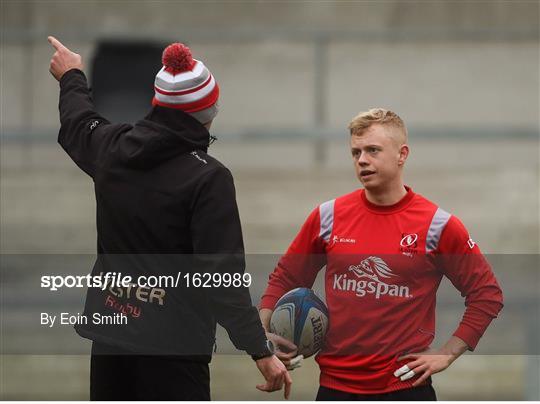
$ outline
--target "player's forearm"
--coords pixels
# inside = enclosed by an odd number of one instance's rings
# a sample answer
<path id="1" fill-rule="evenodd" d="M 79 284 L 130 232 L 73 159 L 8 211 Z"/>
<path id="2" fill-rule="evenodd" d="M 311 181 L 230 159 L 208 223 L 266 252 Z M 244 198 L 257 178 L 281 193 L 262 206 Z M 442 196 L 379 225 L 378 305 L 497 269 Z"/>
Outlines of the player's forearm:
<path id="1" fill-rule="evenodd" d="M 270 322 L 273 311 L 274 310 L 263 308 L 259 310 L 259 315 L 264 329 L 268 332 L 270 327 Z"/>
<path id="2" fill-rule="evenodd" d="M 441 353 L 449 356 L 450 362 L 451 363 L 453 362 L 466 351 L 470 348 L 468 346 L 464 341 L 458 337 L 452 336 L 445 344 L 441 349 Z"/>

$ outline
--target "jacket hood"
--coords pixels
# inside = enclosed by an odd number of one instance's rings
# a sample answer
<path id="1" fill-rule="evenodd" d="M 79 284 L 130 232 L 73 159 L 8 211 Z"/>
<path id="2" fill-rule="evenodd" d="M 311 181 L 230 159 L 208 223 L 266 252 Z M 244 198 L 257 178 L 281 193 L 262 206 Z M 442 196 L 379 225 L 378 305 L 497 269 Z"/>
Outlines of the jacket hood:
<path id="1" fill-rule="evenodd" d="M 206 152 L 210 143 L 210 135 L 207 129 L 198 121 L 188 114 L 180 110 L 155 106 L 145 118 L 137 122 L 130 131 L 124 134 L 120 142 L 121 146 L 119 150 L 121 159 L 126 165 L 138 168 L 148 168 L 157 165 L 178 155 L 195 150 L 202 150 Z"/>

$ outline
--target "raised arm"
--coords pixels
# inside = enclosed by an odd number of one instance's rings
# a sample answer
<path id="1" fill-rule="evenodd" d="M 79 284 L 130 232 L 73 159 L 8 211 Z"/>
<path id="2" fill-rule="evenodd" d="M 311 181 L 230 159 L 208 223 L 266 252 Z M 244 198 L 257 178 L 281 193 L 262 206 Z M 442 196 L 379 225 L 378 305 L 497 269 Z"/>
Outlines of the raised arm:
<path id="1" fill-rule="evenodd" d="M 60 86 L 59 109 L 61 126 L 59 131 L 58 142 L 78 166 L 90 176 L 94 176 L 96 166 L 99 162 L 100 151 L 105 149 L 112 140 L 118 134 L 131 129 L 131 125 L 110 125 L 109 121 L 96 112 L 90 93 L 86 77 L 82 71 L 83 67 L 82 59 L 80 55 L 70 50 L 54 37 L 48 37 L 49 42 L 55 49 L 50 65 L 50 71 L 54 78 L 59 81 Z"/>

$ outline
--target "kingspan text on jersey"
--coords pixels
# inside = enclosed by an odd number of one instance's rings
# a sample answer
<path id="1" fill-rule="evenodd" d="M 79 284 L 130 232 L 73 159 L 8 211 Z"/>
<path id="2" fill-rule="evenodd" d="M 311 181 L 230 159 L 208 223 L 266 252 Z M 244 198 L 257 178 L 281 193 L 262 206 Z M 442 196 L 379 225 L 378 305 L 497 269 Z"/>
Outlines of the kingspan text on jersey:
<path id="1" fill-rule="evenodd" d="M 367 294 L 374 294 L 376 299 L 386 295 L 394 297 L 407 298 L 412 297 L 408 288 L 410 287 L 383 283 L 385 282 L 375 281 L 359 280 L 352 278 L 348 278 L 346 274 L 334 274 L 333 289 L 341 291 L 353 291 L 359 297 L 363 297 Z"/>

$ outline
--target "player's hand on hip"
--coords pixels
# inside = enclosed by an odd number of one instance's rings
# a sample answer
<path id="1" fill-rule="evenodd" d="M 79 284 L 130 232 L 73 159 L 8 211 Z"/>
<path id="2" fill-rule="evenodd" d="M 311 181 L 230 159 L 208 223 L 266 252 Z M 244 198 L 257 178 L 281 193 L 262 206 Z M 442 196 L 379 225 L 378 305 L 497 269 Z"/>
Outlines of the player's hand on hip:
<path id="1" fill-rule="evenodd" d="M 50 64 L 50 73 L 59 81 L 66 72 L 72 69 L 76 69 L 83 70 L 82 58 L 78 53 L 73 52 L 66 47 L 58 40 L 52 36 L 48 36 L 48 42 L 55 48 L 55 52 L 52 57 Z"/>
<path id="2" fill-rule="evenodd" d="M 266 335 L 267 339 L 272 342 L 276 350 L 275 354 L 283 363 L 289 370 L 293 369 L 300 366 L 303 356 L 297 355 L 298 351 L 297 346 L 293 343 L 285 338 L 273 333 L 267 332 Z M 292 367 L 292 369 L 288 368 Z"/>
<path id="3" fill-rule="evenodd" d="M 284 394 L 285 399 L 288 399 L 290 394 L 292 384 L 292 380 L 283 363 L 274 355 L 257 360 L 256 364 L 259 370 L 265 379 L 266 383 L 264 384 L 257 385 L 256 388 L 262 391 L 271 392 L 281 390 L 285 385 Z"/>
<path id="4" fill-rule="evenodd" d="M 415 387 L 421 384 L 431 376 L 448 368 L 453 360 L 453 356 L 437 350 L 429 350 L 424 352 L 409 354 L 398 358 L 398 361 L 407 360 L 411 360 L 411 361 L 394 372 L 394 376 L 399 378 L 403 381 L 418 377 L 418 379 L 414 381 L 413 386 Z"/>

